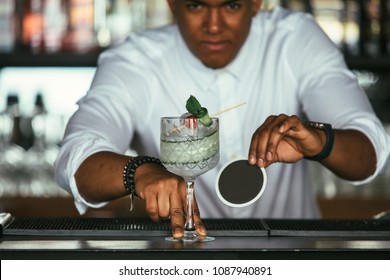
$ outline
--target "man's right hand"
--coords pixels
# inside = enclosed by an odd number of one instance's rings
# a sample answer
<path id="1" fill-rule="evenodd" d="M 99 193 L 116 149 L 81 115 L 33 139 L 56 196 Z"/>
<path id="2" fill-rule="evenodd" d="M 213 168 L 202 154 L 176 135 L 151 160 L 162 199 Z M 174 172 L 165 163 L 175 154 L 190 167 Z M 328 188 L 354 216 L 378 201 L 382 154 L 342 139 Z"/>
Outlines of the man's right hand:
<path id="1" fill-rule="evenodd" d="M 156 222 L 162 219 L 166 219 L 170 217 L 171 221 L 172 235 L 175 238 L 181 238 L 184 233 L 184 229 L 186 206 L 186 183 L 182 178 L 168 171 L 159 165 L 151 163 L 146 163 L 136 169 L 134 180 L 136 187 L 136 194 L 145 201 L 146 211 L 152 220 Z M 198 235 L 204 235 L 208 234 L 201 220 L 196 198 L 194 196 L 194 221 Z"/>

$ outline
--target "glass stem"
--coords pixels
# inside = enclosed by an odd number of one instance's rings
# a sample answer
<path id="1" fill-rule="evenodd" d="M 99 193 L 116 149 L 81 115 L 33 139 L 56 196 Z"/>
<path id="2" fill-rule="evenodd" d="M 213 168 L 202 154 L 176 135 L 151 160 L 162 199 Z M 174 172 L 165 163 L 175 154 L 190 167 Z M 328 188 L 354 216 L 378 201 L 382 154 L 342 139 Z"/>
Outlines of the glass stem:
<path id="1" fill-rule="evenodd" d="M 187 194 L 186 199 L 186 215 L 185 228 L 184 226 L 185 232 L 185 236 L 188 237 L 195 237 L 196 235 L 195 228 L 195 224 L 193 218 L 193 207 L 194 187 L 194 182 L 192 181 L 187 181 L 186 184 L 186 190 Z"/>

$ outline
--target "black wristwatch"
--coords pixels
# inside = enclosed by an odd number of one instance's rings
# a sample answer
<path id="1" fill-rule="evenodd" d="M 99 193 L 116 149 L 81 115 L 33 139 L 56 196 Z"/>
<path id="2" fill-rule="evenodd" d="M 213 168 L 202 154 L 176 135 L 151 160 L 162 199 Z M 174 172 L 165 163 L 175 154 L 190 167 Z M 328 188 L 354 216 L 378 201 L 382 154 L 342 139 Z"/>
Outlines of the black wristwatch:
<path id="1" fill-rule="evenodd" d="M 320 153 L 314 156 L 310 157 L 305 157 L 305 159 L 316 161 L 321 161 L 328 157 L 332 151 L 334 144 L 334 132 L 332 127 L 330 124 L 317 122 L 308 121 L 304 123 L 314 128 L 324 130 L 326 133 L 326 141 L 325 145 Z"/>

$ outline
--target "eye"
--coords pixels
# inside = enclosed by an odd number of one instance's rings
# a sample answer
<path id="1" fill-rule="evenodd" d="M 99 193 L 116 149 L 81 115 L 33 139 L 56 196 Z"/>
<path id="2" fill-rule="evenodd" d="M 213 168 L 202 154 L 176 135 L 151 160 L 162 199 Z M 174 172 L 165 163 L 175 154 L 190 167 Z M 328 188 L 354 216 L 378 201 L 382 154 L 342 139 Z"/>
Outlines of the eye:
<path id="1" fill-rule="evenodd" d="M 236 1 L 231 1 L 227 2 L 225 6 L 229 9 L 232 10 L 238 10 L 242 5 Z"/>
<path id="2" fill-rule="evenodd" d="M 194 1 L 192 2 L 191 2 L 187 4 L 186 5 L 187 9 L 191 10 L 192 11 L 200 10 L 203 6 L 204 5 L 199 2 L 195 1 Z"/>

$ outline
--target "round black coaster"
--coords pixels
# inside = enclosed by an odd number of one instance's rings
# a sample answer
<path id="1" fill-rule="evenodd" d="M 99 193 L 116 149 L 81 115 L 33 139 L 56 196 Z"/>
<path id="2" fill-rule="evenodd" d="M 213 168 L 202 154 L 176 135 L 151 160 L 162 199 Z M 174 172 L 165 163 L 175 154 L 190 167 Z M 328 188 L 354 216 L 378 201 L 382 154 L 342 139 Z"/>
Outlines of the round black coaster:
<path id="1" fill-rule="evenodd" d="M 218 174 L 216 182 L 216 192 L 221 201 L 227 205 L 233 207 L 242 207 L 250 205 L 258 199 L 264 192 L 267 180 L 265 169 L 254 165 L 249 165 L 248 160 L 246 159 L 239 159 L 227 163 L 221 169 Z"/>

